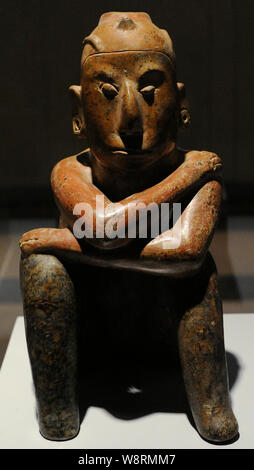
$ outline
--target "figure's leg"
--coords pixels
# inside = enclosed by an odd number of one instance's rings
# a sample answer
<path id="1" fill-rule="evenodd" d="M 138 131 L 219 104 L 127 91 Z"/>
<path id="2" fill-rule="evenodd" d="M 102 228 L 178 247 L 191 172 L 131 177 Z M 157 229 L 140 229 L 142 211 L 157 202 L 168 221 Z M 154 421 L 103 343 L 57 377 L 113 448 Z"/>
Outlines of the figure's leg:
<path id="1" fill-rule="evenodd" d="M 27 342 L 37 400 L 37 408 L 40 431 L 44 437 L 54 440 L 63 440 L 72 438 L 79 432 L 79 415 L 76 397 L 76 370 L 77 366 L 76 323 L 76 299 L 73 284 L 65 268 L 55 256 L 35 254 L 21 260 L 21 286 L 23 298 Z"/>
<path id="2" fill-rule="evenodd" d="M 228 441 L 238 434 L 238 425 L 231 408 L 228 385 L 228 379 L 224 343 L 222 306 L 218 289 L 218 281 L 215 265 L 209 253 L 203 268 L 199 274 L 185 282 L 184 292 L 182 292 L 186 299 L 185 310 L 179 326 L 179 348 L 186 390 L 195 423 L 199 432 L 205 439 L 213 441 Z"/>

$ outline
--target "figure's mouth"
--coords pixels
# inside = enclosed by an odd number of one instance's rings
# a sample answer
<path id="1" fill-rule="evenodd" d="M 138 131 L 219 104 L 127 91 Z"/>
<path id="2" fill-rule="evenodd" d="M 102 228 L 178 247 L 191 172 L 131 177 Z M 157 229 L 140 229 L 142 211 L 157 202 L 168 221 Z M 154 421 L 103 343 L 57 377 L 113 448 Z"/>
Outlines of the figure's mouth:
<path id="1" fill-rule="evenodd" d="M 123 143 L 127 152 L 131 151 L 132 150 L 137 150 L 141 151 L 142 150 L 143 132 L 130 132 L 132 133 L 124 132 L 120 132 L 120 136 Z"/>
<path id="2" fill-rule="evenodd" d="M 113 147 L 112 149 L 113 153 L 132 154 L 141 154 L 148 153 L 147 150 L 142 150 L 143 134 L 143 132 L 130 133 L 124 132 L 120 132 L 120 137 L 123 143 L 124 147 Z"/>

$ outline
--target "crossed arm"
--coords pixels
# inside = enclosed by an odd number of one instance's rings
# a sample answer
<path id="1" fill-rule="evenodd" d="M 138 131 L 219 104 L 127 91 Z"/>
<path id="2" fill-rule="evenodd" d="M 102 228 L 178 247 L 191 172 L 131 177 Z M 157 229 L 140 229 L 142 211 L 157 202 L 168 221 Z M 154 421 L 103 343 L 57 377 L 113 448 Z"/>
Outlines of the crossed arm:
<path id="1" fill-rule="evenodd" d="M 55 229 L 49 228 L 32 230 L 24 234 L 20 242 L 21 250 L 24 256 L 34 253 L 53 253 L 61 250 L 82 253 L 81 245 L 72 233 L 73 225 L 79 216 L 72 212 L 77 203 L 89 202 L 93 216 L 90 220 L 92 233 L 95 234 L 96 212 L 96 196 L 104 196 L 104 216 L 99 215 L 99 222 L 104 229 L 110 218 L 115 217 L 119 224 L 136 223 L 138 215 L 130 203 L 142 203 L 147 206 L 152 202 L 159 204 L 163 202 L 173 203 L 180 199 L 197 186 L 201 186 L 177 222 L 175 228 L 163 233 L 146 245 L 137 260 L 125 260 L 115 259 L 108 261 L 110 265 L 120 263 L 128 268 L 142 270 L 149 270 L 168 273 L 170 271 L 184 272 L 194 269 L 200 265 L 211 240 L 218 215 L 221 198 L 221 183 L 217 180 L 221 167 L 221 161 L 215 154 L 204 152 L 188 152 L 184 162 L 171 174 L 158 184 L 142 192 L 133 195 L 121 201 L 117 204 L 113 203 L 92 183 L 91 170 L 83 165 L 74 157 L 70 157 L 59 162 L 55 167 L 52 173 L 52 187 L 56 201 L 66 228 Z M 118 238 L 112 239 L 106 236 L 99 239 L 95 237 L 85 240 L 98 248 L 98 256 L 103 263 L 103 249 L 111 250 L 122 246 L 129 242 L 128 238 Z M 174 243 L 176 228 L 180 234 L 180 243 Z M 161 263 L 162 259 L 169 262 Z"/>

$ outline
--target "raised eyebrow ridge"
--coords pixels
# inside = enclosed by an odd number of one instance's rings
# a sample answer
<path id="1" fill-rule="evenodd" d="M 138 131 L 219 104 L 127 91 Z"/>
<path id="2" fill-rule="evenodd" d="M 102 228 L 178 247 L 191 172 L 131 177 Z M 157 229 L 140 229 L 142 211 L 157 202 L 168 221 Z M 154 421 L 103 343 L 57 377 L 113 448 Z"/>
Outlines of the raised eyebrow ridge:
<path id="1" fill-rule="evenodd" d="M 111 83 L 115 82 L 114 81 L 114 80 L 113 76 L 108 74 L 104 72 L 99 72 L 95 74 L 95 78 L 99 79 L 103 81 L 109 81 Z"/>
<path id="2" fill-rule="evenodd" d="M 143 75 L 140 75 L 139 79 L 140 79 L 145 75 L 152 72 L 158 72 L 163 76 L 165 76 L 165 72 L 163 70 L 155 68 L 150 68 L 148 69 L 141 74 Z"/>

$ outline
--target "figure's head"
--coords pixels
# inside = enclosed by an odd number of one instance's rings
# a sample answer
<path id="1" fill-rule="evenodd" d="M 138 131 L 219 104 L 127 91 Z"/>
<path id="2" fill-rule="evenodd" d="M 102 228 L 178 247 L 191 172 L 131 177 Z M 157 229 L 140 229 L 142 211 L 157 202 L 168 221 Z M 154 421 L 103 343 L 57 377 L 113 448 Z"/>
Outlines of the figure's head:
<path id="1" fill-rule="evenodd" d="M 73 129 L 75 134 L 82 136 L 86 133 L 89 145 L 94 156 L 105 166 L 119 168 L 149 165 L 171 151 L 175 146 L 178 124 L 188 122 L 188 110 L 182 111 L 186 108 L 183 84 L 176 82 L 175 57 L 171 40 L 167 32 L 156 27 L 146 13 L 130 13 L 113 12 L 103 14 L 96 29 L 84 41 L 84 47 L 81 60 L 81 86 L 70 86 L 73 102 Z"/>

